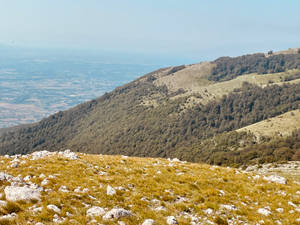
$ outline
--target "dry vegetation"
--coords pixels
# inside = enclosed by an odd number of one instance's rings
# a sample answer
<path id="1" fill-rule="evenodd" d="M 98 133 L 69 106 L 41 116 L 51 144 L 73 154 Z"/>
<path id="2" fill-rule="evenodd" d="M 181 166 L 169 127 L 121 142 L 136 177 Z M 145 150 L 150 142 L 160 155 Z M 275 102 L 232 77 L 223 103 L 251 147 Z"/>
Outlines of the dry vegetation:
<path id="1" fill-rule="evenodd" d="M 11 221 L 3 220 L 0 224 L 34 224 L 38 222 L 45 224 L 53 224 L 54 212 L 46 208 L 48 204 L 54 204 L 62 211 L 56 216 L 63 220 L 62 224 L 117 224 L 118 220 L 104 220 L 102 216 L 93 218 L 86 217 L 86 211 L 93 206 L 98 206 L 103 208 L 107 211 L 115 207 L 120 207 L 130 211 L 132 215 L 128 217 L 120 218 L 125 224 L 141 224 L 146 219 L 153 219 L 158 224 L 166 224 L 166 216 L 175 216 L 180 225 L 189 224 L 282 224 L 290 225 L 299 224 L 300 216 L 299 208 L 300 200 L 300 184 L 288 179 L 287 184 L 279 184 L 264 180 L 262 176 L 236 169 L 188 163 L 156 158 L 136 158 L 130 157 L 78 154 L 79 158 L 75 160 L 70 160 L 56 154 L 56 155 L 30 161 L 30 157 L 19 157 L 17 166 L 11 167 L 14 158 L 1 157 L 0 171 L 24 178 L 29 175 L 31 176 L 30 182 L 40 185 L 46 177 L 50 182 L 43 186 L 41 201 L 29 202 L 11 202 L 0 210 L 0 214 L 16 213 L 17 217 Z M 107 188 L 108 184 L 116 189 L 116 194 L 111 196 L 107 195 Z M 267 209 L 271 214 L 267 216 L 257 212 L 261 208 Z M 73 192 L 77 187 L 88 188 L 85 193 Z M 8 183 L 2 182 L 0 188 L 1 194 Z M 58 191 L 63 184 L 67 187 L 67 192 Z M 39 206 L 41 211 L 32 212 Z M 122 187 L 119 191 L 116 187 Z M 5 199 L 5 194 L 1 199 Z"/>
<path id="2" fill-rule="evenodd" d="M 244 131 L 253 133 L 255 136 L 259 138 L 263 136 L 268 136 L 270 137 L 278 135 L 281 136 L 287 136 L 291 135 L 294 130 L 299 128 L 300 126 L 300 110 L 298 109 L 299 110 L 294 110 L 275 117 L 264 120 L 237 130 L 238 132 L 242 132 Z"/>

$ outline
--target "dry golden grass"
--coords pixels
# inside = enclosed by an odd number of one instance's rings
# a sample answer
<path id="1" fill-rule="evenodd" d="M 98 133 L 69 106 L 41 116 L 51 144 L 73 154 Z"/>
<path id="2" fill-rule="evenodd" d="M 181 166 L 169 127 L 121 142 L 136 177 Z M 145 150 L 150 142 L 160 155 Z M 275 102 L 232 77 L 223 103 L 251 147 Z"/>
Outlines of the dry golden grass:
<path id="1" fill-rule="evenodd" d="M 172 74 L 167 75 L 168 70 L 160 72 L 155 75 L 156 79 L 154 84 L 158 86 L 166 85 L 169 91 L 174 92 L 179 91 L 177 90 L 182 89 L 186 91 L 185 93 L 174 96 L 173 99 L 174 99 L 186 96 L 190 96 L 194 94 L 201 95 L 201 97 L 196 101 L 190 101 L 196 104 L 187 103 L 181 107 L 189 108 L 200 102 L 204 104 L 212 100 L 218 99 L 227 94 L 231 92 L 235 89 L 242 87 L 243 83 L 246 82 L 257 85 L 263 87 L 276 84 L 281 85 L 288 83 L 299 83 L 300 79 L 289 81 L 284 81 L 285 78 L 299 72 L 299 70 L 290 70 L 285 72 L 270 74 L 251 74 L 243 75 L 231 80 L 222 82 L 215 82 L 207 80 L 207 76 L 209 75 L 211 71 L 214 66 L 214 64 L 208 62 L 197 64 L 187 66 L 186 68 Z M 147 99 L 145 104 L 150 105 L 157 106 L 156 102 L 151 102 L 151 99 Z"/>
<path id="2" fill-rule="evenodd" d="M 291 135 L 294 130 L 300 128 L 300 110 L 298 109 L 299 110 L 294 110 L 275 117 L 265 120 L 259 122 L 245 127 L 237 130 L 239 132 L 248 131 L 254 134 L 256 137 L 267 136 L 271 137 L 277 135 L 283 136 L 287 136 Z"/>
<path id="3" fill-rule="evenodd" d="M 16 168 L 9 167 L 11 159 L 0 157 L 0 171 L 8 173 L 14 176 L 32 176 L 31 182 L 40 185 L 44 178 L 40 178 L 40 174 L 56 176 L 49 179 L 50 183 L 43 187 L 49 190 L 42 192 L 42 201 L 34 203 L 19 202 L 8 207 L 10 212 L 15 210 L 18 216 L 14 221 L 15 224 L 33 224 L 40 222 L 47 224 L 52 224 L 54 213 L 46 209 L 47 204 L 53 204 L 61 209 L 60 217 L 67 218 L 62 224 L 88 224 L 91 219 L 86 217 L 86 211 L 92 206 L 99 206 L 109 210 L 115 207 L 121 207 L 131 211 L 133 216 L 119 219 L 127 224 L 141 224 L 145 219 L 150 218 L 155 220 L 157 224 L 166 224 L 166 216 L 175 216 L 181 225 L 191 224 L 190 215 L 194 215 L 202 222 L 209 220 L 217 224 L 226 224 L 230 219 L 237 222 L 235 224 L 255 224 L 262 220 L 267 224 L 275 224 L 276 219 L 287 225 L 295 224 L 300 215 L 288 202 L 292 202 L 299 205 L 300 199 L 299 191 L 300 185 L 291 180 L 285 185 L 267 182 L 261 178 L 257 179 L 252 178 L 255 174 L 247 173 L 234 169 L 199 164 L 176 162 L 171 162 L 165 159 L 143 158 L 78 154 L 79 160 L 69 160 L 57 155 L 35 160 L 21 159 L 22 163 Z M 107 185 L 114 187 L 123 187 L 127 190 L 117 190 L 116 194 L 110 197 L 106 193 Z M 273 213 L 269 216 L 263 216 L 256 211 L 265 207 L 269 207 Z M 107 221 L 98 216 L 97 221 L 102 224 L 117 224 L 117 220 Z M 78 187 L 90 189 L 85 193 L 76 193 L 73 189 Z M 41 212 L 34 213 L 29 208 L 33 206 L 43 208 Z M 221 205 L 233 205 L 238 209 L 229 211 Z M 71 191 L 66 193 L 58 191 L 63 184 Z M 2 183 L 0 187 L 0 193 L 2 193 L 7 183 Z M 214 212 L 208 216 L 204 211 L 210 208 Z M 155 212 L 154 208 L 163 206 L 164 210 Z M 277 212 L 276 208 L 284 208 L 282 213 Z M 107 173 L 106 175 L 99 175 L 99 171 Z M 72 213 L 73 217 L 68 217 L 66 213 Z M 8 209 L 3 209 L 4 214 Z M 291 214 L 289 210 L 294 210 Z"/>

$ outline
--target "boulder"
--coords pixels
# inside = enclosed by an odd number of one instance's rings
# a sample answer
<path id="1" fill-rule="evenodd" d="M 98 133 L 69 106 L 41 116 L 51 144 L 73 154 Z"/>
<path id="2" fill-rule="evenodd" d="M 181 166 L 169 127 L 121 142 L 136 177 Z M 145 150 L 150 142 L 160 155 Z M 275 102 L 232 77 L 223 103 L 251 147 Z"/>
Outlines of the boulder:
<path id="1" fill-rule="evenodd" d="M 27 201 L 36 200 L 40 201 L 41 193 L 40 195 L 40 190 L 38 189 L 33 188 L 24 186 L 25 187 L 8 186 L 6 188 L 5 186 L 4 192 L 7 200 L 15 202 L 16 201 Z"/>

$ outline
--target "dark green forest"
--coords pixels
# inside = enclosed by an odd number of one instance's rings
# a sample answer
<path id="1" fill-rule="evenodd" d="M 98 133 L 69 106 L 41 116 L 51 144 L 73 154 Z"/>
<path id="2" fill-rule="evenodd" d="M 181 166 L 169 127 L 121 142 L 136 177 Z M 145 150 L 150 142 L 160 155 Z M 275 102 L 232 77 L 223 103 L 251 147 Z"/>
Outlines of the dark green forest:
<path id="1" fill-rule="evenodd" d="M 231 58 L 233 57 L 222 57 L 212 62 L 216 65 L 213 69 L 212 73 L 208 79 L 215 81 L 224 81 L 233 79 L 240 75 L 253 73 L 262 74 L 275 73 L 282 72 L 293 69 L 300 69 L 300 53 L 296 54 L 282 54 L 265 56 L 265 54 L 261 53 L 256 53 L 258 54 L 247 55 Z"/>

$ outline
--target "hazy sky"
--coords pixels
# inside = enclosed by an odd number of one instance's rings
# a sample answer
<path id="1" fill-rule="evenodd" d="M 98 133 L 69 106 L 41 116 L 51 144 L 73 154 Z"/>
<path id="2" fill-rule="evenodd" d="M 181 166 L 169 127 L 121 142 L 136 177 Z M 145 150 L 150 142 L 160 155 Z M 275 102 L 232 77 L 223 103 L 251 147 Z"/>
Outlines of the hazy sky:
<path id="1" fill-rule="evenodd" d="M 238 55 L 250 52 L 285 49 L 291 47 L 300 47 L 300 0 L 177 0 L 52 0 L 0 0 L 0 43 L 15 45 L 77 48 L 116 51 L 135 52 L 147 54 L 155 54 L 176 55 L 191 58 L 207 58 L 224 55 Z"/>

